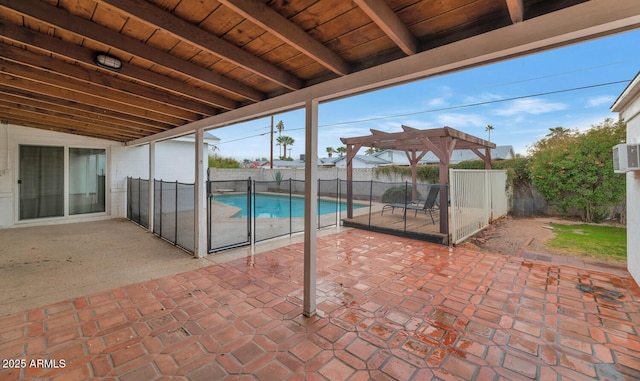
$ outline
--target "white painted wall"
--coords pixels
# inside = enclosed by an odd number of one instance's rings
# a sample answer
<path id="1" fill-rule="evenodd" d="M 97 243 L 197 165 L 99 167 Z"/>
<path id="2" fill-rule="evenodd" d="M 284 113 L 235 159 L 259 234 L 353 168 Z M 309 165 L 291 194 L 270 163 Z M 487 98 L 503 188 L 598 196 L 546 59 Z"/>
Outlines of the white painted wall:
<path id="1" fill-rule="evenodd" d="M 111 188 L 111 197 L 112 203 L 110 208 L 112 217 L 126 217 L 127 209 L 127 200 L 126 196 L 127 188 L 127 183 L 126 178 L 130 177 L 148 179 L 149 175 L 149 156 L 148 145 L 131 147 L 126 147 L 122 145 L 118 145 L 111 148 L 110 173 L 109 181 Z"/>
<path id="2" fill-rule="evenodd" d="M 195 149 L 195 145 L 193 141 L 171 140 L 156 143 L 156 180 L 177 181 L 185 183 L 193 183 L 195 178 L 195 169 L 194 165 Z M 205 165 L 204 174 L 206 179 L 206 168 L 208 165 L 208 146 L 205 142 L 203 157 Z"/>
<path id="3" fill-rule="evenodd" d="M 627 172 L 627 196 L 627 268 L 638 284 L 640 281 L 640 171 Z M 627 143 L 640 143 L 640 72 L 618 99 L 612 107 L 612 111 L 619 112 L 621 118 L 627 123 Z"/>

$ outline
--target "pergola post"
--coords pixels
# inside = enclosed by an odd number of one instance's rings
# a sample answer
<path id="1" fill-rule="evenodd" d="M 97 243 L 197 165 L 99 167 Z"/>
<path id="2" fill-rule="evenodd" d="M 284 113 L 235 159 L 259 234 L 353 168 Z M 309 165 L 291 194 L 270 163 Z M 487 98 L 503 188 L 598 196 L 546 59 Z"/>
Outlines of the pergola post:
<path id="1" fill-rule="evenodd" d="M 409 161 L 411 167 L 412 183 L 412 200 L 416 200 L 419 198 L 417 194 L 417 165 L 420 160 L 428 153 L 428 150 L 423 150 L 418 156 L 416 150 L 409 151 L 405 150 L 405 153 Z"/>
<path id="2" fill-rule="evenodd" d="M 353 182 L 353 170 L 352 161 L 356 154 L 362 146 L 362 144 L 346 144 L 347 178 L 347 190 L 346 194 L 347 200 L 347 218 L 353 218 Z"/>
<path id="3" fill-rule="evenodd" d="M 485 158 L 484 156 L 485 169 L 489 170 L 490 169 L 492 168 L 491 157 L 491 149 L 487 147 L 486 149 L 485 147 Z"/>
<path id="4" fill-rule="evenodd" d="M 347 214 L 347 218 L 353 218 L 353 183 L 352 185 L 353 178 L 352 153 L 353 149 L 353 145 L 347 143 L 346 148 L 346 177 L 347 185 L 346 194 Z"/>
<path id="5" fill-rule="evenodd" d="M 448 170 L 449 160 L 442 160 L 441 158 L 439 166 L 439 173 L 440 195 L 439 193 L 440 201 L 440 234 L 448 234 L 449 230 L 448 201 Z"/>

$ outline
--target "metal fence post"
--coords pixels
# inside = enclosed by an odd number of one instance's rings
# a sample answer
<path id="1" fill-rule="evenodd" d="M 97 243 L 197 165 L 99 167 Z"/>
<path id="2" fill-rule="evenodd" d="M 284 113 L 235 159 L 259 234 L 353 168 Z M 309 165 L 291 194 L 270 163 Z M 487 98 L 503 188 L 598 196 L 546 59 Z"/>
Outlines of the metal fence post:
<path id="1" fill-rule="evenodd" d="M 336 222 L 336 227 L 339 227 L 341 207 L 339 200 L 340 200 L 340 183 L 339 178 L 340 177 L 336 178 L 336 219 L 335 224 Z"/>
<path id="2" fill-rule="evenodd" d="M 404 225 L 403 229 L 406 234 L 407 228 L 406 230 L 407 224 L 407 211 L 406 207 L 408 203 L 409 200 L 407 199 L 408 185 L 408 181 L 405 180 L 405 188 L 403 193 L 404 195 L 404 203 L 405 207 L 403 211 L 403 219 Z"/>
<path id="3" fill-rule="evenodd" d="M 371 225 L 372 205 L 372 201 L 373 185 L 373 180 L 370 180 L 369 205 L 369 211 L 368 222 L 369 228 Z"/>
<path id="4" fill-rule="evenodd" d="M 131 219 L 131 177 L 127 177 L 127 217 L 130 221 Z"/>
<path id="5" fill-rule="evenodd" d="M 159 220 L 159 228 L 158 235 L 162 237 L 162 226 L 163 216 L 162 212 L 163 202 L 163 182 L 161 178 L 160 183 L 160 192 L 159 196 L 160 200 L 160 204 L 159 211 L 160 209 Z"/>
<path id="6" fill-rule="evenodd" d="M 247 234 L 248 234 L 251 247 L 254 248 L 256 240 L 255 238 L 256 228 L 256 220 L 254 214 L 254 209 L 251 205 L 255 205 L 256 200 L 255 197 L 255 186 L 251 177 L 249 177 L 247 181 L 247 230 L 248 228 Z"/>
<path id="7" fill-rule="evenodd" d="M 290 177 L 289 182 L 289 229 L 289 234 L 291 237 L 292 233 L 292 181 Z"/>
<path id="8" fill-rule="evenodd" d="M 317 225 L 319 229 L 321 227 L 320 220 L 320 197 L 319 197 L 321 192 L 320 191 L 320 179 L 317 179 L 318 198 L 317 203 Z"/>
<path id="9" fill-rule="evenodd" d="M 178 244 L 177 243 L 178 231 L 178 181 L 176 181 L 175 184 L 175 209 L 174 213 L 175 215 L 174 222 L 175 220 L 174 229 L 174 245 Z"/>

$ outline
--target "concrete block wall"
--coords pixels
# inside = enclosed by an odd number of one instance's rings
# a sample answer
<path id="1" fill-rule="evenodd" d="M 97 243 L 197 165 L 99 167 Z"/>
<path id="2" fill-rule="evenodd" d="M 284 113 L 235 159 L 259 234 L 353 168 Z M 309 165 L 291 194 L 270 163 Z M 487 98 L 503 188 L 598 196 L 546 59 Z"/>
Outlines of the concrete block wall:
<path id="1" fill-rule="evenodd" d="M 291 179 L 296 180 L 304 180 L 304 169 L 291 168 L 273 169 L 266 168 L 254 169 L 250 169 L 240 168 L 236 169 L 214 168 L 209 168 L 209 178 L 213 181 L 221 181 L 245 179 L 249 177 L 257 181 L 274 181 L 276 172 L 281 172 L 283 180 Z M 378 176 L 373 168 L 362 168 L 353 170 L 353 181 L 367 181 L 396 182 L 401 183 L 407 181 L 411 182 L 411 178 L 406 176 L 401 176 L 397 174 Z M 337 178 L 345 181 L 347 176 L 346 168 L 318 168 L 318 178 L 321 180 L 333 180 Z"/>

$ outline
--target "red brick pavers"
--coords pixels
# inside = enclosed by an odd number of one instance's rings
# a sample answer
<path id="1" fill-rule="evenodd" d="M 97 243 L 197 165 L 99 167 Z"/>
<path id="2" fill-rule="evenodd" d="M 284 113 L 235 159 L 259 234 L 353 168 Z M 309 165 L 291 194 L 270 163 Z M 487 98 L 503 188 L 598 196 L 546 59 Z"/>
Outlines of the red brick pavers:
<path id="1" fill-rule="evenodd" d="M 453 248 L 357 230 L 351 230 L 318 239 L 318 316 L 304 319 L 302 312 L 303 245 L 297 244 L 234 261 L 63 302 L 0 319 L 0 360 L 15 369 L 0 369 L 0 379 L 43 378 L 54 380 L 100 379 L 146 380 L 157 378 L 203 380 L 432 380 L 640 380 L 640 290 L 629 275 L 618 275 L 457 248 Z"/>

